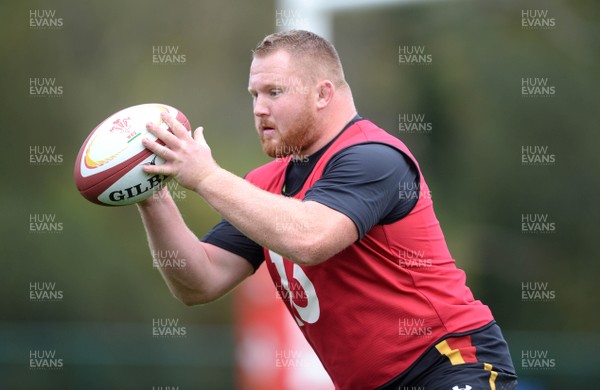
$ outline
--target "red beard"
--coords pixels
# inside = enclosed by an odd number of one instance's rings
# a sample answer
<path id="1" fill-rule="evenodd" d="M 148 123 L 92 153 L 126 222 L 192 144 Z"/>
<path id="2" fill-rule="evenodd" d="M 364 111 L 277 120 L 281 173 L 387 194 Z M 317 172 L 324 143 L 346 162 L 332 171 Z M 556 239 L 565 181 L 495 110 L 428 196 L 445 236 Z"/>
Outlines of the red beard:
<path id="1" fill-rule="evenodd" d="M 264 153 L 273 158 L 283 158 L 293 154 L 300 154 L 316 142 L 319 138 L 319 134 L 316 128 L 316 121 L 314 115 L 306 108 L 297 118 L 301 118 L 288 128 L 283 134 L 276 129 L 276 137 L 265 136 L 261 131 L 259 135 Z"/>

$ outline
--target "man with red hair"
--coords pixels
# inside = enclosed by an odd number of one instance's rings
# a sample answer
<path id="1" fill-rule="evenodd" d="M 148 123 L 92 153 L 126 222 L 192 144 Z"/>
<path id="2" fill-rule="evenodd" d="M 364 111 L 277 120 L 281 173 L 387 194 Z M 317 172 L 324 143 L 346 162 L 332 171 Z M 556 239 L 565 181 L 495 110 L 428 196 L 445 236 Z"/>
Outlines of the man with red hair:
<path id="1" fill-rule="evenodd" d="M 358 115 L 336 49 L 324 38 L 306 31 L 297 30 L 273 34 L 263 39 L 253 53 L 248 89 L 252 97 L 255 124 L 264 152 L 275 160 L 252 171 L 243 179 L 221 168 L 213 159 L 200 127 L 192 136 L 172 116 L 163 116 L 173 133 L 148 123 L 148 129 L 164 142 L 164 146 L 146 139 L 143 145 L 166 160 L 166 164 L 145 166 L 146 173 L 172 175 L 181 185 L 200 194 L 224 219 L 200 241 L 187 227 L 170 196 L 151 197 L 138 205 L 152 250 L 176 250 L 189 261 L 186 269 L 161 268 L 162 275 L 174 295 L 187 304 L 207 303 L 220 297 L 251 275 L 264 261 L 281 296 L 306 339 L 314 349 L 338 389 L 378 388 L 475 389 L 515 389 L 516 377 L 506 343 L 488 307 L 472 297 L 464 272 L 455 266 L 434 211 L 429 189 L 417 162 L 404 143 Z"/>

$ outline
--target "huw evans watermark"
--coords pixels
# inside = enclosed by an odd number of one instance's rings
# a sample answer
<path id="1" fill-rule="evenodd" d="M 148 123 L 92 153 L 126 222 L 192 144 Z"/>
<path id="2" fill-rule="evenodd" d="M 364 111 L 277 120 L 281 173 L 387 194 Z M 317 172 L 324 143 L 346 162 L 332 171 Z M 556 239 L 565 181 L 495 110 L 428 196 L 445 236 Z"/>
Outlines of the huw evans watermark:
<path id="1" fill-rule="evenodd" d="M 303 14 L 302 9 L 277 9 L 275 12 L 275 23 L 276 27 L 285 27 L 290 28 L 303 29 L 308 26 L 308 20 Z"/>
<path id="2" fill-rule="evenodd" d="M 527 166 L 550 166 L 555 165 L 556 161 L 556 154 L 551 152 L 548 145 L 521 145 L 521 164 Z"/>
<path id="3" fill-rule="evenodd" d="M 420 337 L 430 337 L 434 334 L 431 326 L 426 325 L 425 318 L 417 318 L 410 317 L 406 318 L 399 318 L 399 336 Z"/>
<path id="4" fill-rule="evenodd" d="M 556 222 L 550 220 L 548 213 L 525 213 L 521 215 L 521 232 L 529 234 L 535 233 L 542 234 L 555 233 L 557 229 Z"/>
<path id="5" fill-rule="evenodd" d="M 39 29 L 44 30 L 51 29 L 62 29 L 64 25 L 64 21 L 62 17 L 57 16 L 57 13 L 55 9 L 29 9 L 29 29 Z"/>
<path id="6" fill-rule="evenodd" d="M 53 370 L 62 369 L 64 365 L 63 359 L 57 356 L 56 350 L 29 350 L 29 368 L 32 370 Z"/>
<path id="7" fill-rule="evenodd" d="M 413 182 L 399 182 L 399 200 L 415 200 L 424 198 L 425 199 L 432 199 L 432 194 L 431 190 L 427 189 L 427 190 L 421 188 L 420 184 Z"/>
<path id="8" fill-rule="evenodd" d="M 156 338 L 179 338 L 187 336 L 187 328 L 179 324 L 180 320 L 177 318 L 156 318 L 152 320 L 152 336 Z"/>
<path id="9" fill-rule="evenodd" d="M 549 83 L 549 77 L 521 77 L 521 95 L 524 97 L 540 97 L 544 98 L 549 97 L 553 97 L 557 94 L 556 86 Z"/>
<path id="10" fill-rule="evenodd" d="M 63 86 L 57 83 L 57 77 L 29 77 L 29 96 L 39 98 L 51 98 L 62 97 L 64 92 Z"/>
<path id="11" fill-rule="evenodd" d="M 275 368 L 288 368 L 309 367 L 315 364 L 314 360 L 309 357 L 305 357 L 302 352 L 303 351 L 292 349 L 275 350 Z"/>
<path id="12" fill-rule="evenodd" d="M 556 291 L 551 289 L 548 282 L 528 281 L 521 283 L 521 300 L 524 302 L 552 302 L 556 300 Z"/>
<path id="13" fill-rule="evenodd" d="M 30 301 L 41 302 L 51 302 L 62 301 L 64 297 L 64 294 L 62 290 L 57 289 L 56 282 L 29 282 L 29 297 Z"/>
<path id="14" fill-rule="evenodd" d="M 30 165 L 43 166 L 50 166 L 61 165 L 64 160 L 63 154 L 57 152 L 55 145 L 29 145 L 29 161 Z"/>
<path id="15" fill-rule="evenodd" d="M 521 9 L 521 28 L 530 30 L 537 29 L 553 29 L 557 27 L 556 19 L 549 14 L 549 10 L 545 9 Z"/>
<path id="16" fill-rule="evenodd" d="M 63 222 L 57 221 L 57 215 L 52 213 L 35 213 L 29 215 L 29 233 L 63 233 Z"/>
<path id="17" fill-rule="evenodd" d="M 432 123 L 425 120 L 425 114 L 403 113 L 398 115 L 398 128 L 400 133 L 411 134 L 427 134 L 431 133 L 433 128 Z"/>
<path id="18" fill-rule="evenodd" d="M 556 358 L 554 358 L 550 355 L 548 350 L 521 350 L 521 366 L 523 369 L 534 370 L 552 370 L 556 368 Z"/>
<path id="19" fill-rule="evenodd" d="M 158 189 L 152 194 L 152 198 L 158 200 L 163 200 L 167 198 L 167 197 L 171 197 L 174 201 L 178 201 L 187 199 L 187 192 L 184 188 L 180 186 L 178 182 L 174 180 L 167 181 L 163 181 L 160 185 L 161 188 L 166 187 L 167 189 L 166 191 L 162 191 Z"/>
<path id="20" fill-rule="evenodd" d="M 427 257 L 424 250 L 413 250 L 401 249 L 398 253 L 398 258 L 399 264 L 401 268 L 428 268 L 432 266 L 432 259 Z"/>
<path id="21" fill-rule="evenodd" d="M 187 60 L 187 55 L 180 51 L 180 47 L 177 45 L 154 45 L 152 48 L 152 60 L 153 64 L 168 65 L 181 65 L 186 64 Z"/>
<path id="22" fill-rule="evenodd" d="M 287 163 L 291 162 L 296 164 L 309 163 L 309 155 L 302 153 L 303 149 L 299 146 L 284 145 L 282 146 L 277 146 L 275 152 L 275 161 L 278 162 Z"/>
<path id="23" fill-rule="evenodd" d="M 180 255 L 179 250 L 152 250 L 152 264 L 154 268 L 185 268 L 187 265 L 187 259 L 181 256 Z"/>
<path id="24" fill-rule="evenodd" d="M 431 65 L 433 59 L 432 54 L 427 53 L 425 45 L 398 45 L 398 58 L 399 64 L 404 65 Z"/>

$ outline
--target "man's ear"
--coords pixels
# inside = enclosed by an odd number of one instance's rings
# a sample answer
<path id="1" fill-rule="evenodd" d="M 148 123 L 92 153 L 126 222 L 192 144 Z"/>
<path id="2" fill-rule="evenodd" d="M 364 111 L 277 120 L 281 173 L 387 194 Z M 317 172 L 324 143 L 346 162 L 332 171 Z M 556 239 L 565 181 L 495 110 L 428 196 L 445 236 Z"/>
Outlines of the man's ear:
<path id="1" fill-rule="evenodd" d="M 329 80 L 323 80 L 318 84 L 317 89 L 318 94 L 317 99 L 317 108 L 320 109 L 324 108 L 330 103 L 333 98 L 335 91 L 333 83 Z"/>

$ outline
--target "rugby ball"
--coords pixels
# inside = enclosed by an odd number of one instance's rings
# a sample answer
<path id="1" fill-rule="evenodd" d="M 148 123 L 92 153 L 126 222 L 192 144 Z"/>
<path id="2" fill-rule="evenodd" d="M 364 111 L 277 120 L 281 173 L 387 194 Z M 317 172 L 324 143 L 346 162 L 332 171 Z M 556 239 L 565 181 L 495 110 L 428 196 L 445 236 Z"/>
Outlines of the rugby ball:
<path id="1" fill-rule="evenodd" d="M 90 134 L 81 147 L 77 156 L 74 172 L 75 183 L 82 196 L 93 203 L 106 206 L 121 206 L 133 204 L 146 199 L 170 179 L 168 176 L 144 173 L 142 167 L 147 164 L 161 164 L 165 161 L 145 148 L 141 143 L 144 137 L 154 140 L 158 139 L 146 129 L 146 123 L 153 122 L 165 129 L 170 130 L 160 117 L 162 112 L 169 113 L 191 131 L 188 119 L 178 110 L 167 105 L 155 103 L 132 106 L 117 112 L 100 123 Z"/>

